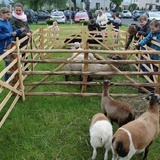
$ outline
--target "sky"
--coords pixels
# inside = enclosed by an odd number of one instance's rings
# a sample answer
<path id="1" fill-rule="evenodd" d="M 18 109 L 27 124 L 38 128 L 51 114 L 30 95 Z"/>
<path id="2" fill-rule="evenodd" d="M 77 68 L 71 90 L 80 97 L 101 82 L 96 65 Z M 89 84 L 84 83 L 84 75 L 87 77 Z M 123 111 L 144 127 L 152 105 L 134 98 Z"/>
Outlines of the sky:
<path id="1" fill-rule="evenodd" d="M 123 2 L 130 2 L 132 0 L 123 0 Z"/>

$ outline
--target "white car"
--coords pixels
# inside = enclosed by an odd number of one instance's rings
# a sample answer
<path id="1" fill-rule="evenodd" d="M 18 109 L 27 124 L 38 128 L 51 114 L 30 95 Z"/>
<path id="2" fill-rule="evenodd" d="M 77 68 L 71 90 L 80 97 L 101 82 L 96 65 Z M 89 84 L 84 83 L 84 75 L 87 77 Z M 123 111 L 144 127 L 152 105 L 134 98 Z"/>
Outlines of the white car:
<path id="1" fill-rule="evenodd" d="M 132 18 L 132 15 L 130 11 L 128 10 L 123 10 L 121 13 L 121 17 L 124 18 Z"/>
<path id="2" fill-rule="evenodd" d="M 160 14 L 158 12 L 150 11 L 145 13 L 142 15 L 146 15 L 147 16 L 149 20 L 154 20 L 152 19 L 160 20 Z"/>
<path id="3" fill-rule="evenodd" d="M 53 11 L 55 12 L 51 12 L 51 18 L 57 21 L 57 23 L 66 23 L 67 20 L 66 17 L 62 11 L 55 11 L 57 12 Z"/>

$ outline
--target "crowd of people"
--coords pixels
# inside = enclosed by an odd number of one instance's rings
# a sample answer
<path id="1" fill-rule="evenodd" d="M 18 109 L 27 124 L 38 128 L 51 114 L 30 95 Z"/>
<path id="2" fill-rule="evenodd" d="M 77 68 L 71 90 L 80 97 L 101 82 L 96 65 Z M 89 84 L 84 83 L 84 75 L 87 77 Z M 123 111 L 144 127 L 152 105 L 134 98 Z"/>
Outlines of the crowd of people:
<path id="1" fill-rule="evenodd" d="M 32 32 L 29 27 L 27 20 L 27 16 L 24 13 L 24 8 L 22 4 L 21 3 L 17 3 L 14 5 L 14 9 L 12 14 L 8 8 L 4 7 L 0 9 L 0 54 L 2 55 L 6 49 L 8 49 L 12 42 L 17 36 L 20 39 L 28 35 L 28 39 L 22 43 L 21 42 L 20 48 L 24 47 L 28 42 L 32 34 Z M 153 40 L 159 43 L 160 41 L 160 22 L 156 20 L 154 20 L 151 22 L 149 21 L 147 16 L 143 15 L 138 19 L 139 24 L 133 24 L 129 25 L 127 31 L 129 35 L 125 46 L 125 50 L 129 49 L 131 43 L 134 39 L 133 46 L 137 49 L 144 49 L 144 45 L 146 44 L 152 48 L 156 50 L 160 50 L 160 47 L 150 43 L 152 39 Z M 91 31 L 102 31 L 107 30 L 108 19 L 106 15 L 102 9 L 98 10 L 98 14 L 96 20 L 92 15 L 90 10 L 89 14 L 90 12 L 90 20 L 88 24 L 88 30 Z M 115 13 L 113 16 L 114 19 L 109 23 L 112 23 L 115 29 L 119 29 L 122 23 L 118 13 Z M 160 59 L 160 56 L 157 54 L 153 54 L 155 55 L 151 55 L 151 59 Z M 5 60 L 9 57 L 5 57 L 4 60 L 7 67 L 9 62 Z M 9 77 L 9 76 L 10 75 L 6 74 L 4 79 L 7 81 Z M 103 38 L 106 36 L 102 34 L 98 36 L 100 36 Z M 59 27 L 57 32 L 56 30 L 56 36 L 57 36 L 59 29 Z M 23 52 L 22 57 L 25 57 L 25 54 Z M 157 69 L 155 66 L 155 71 L 157 71 Z M 94 33 L 90 35 L 94 36 Z M 142 36 L 144 38 L 141 40 Z M 56 25 L 58 28 L 57 24 Z"/>

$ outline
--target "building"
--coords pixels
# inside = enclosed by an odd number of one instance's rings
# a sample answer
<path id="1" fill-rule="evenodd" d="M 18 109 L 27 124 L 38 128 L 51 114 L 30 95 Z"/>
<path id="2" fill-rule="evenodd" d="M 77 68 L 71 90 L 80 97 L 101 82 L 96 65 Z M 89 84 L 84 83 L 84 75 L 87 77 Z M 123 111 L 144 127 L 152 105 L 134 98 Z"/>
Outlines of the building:
<path id="1" fill-rule="evenodd" d="M 131 4 L 132 3 L 138 4 L 136 5 L 140 8 L 138 9 L 146 9 L 147 11 L 147 9 L 151 10 L 152 8 L 152 10 L 156 9 L 160 9 L 160 0 L 144 0 L 146 1 L 142 0 L 131 0 Z"/>
<path id="2" fill-rule="evenodd" d="M 98 9 L 102 8 L 105 9 L 106 8 L 111 9 L 115 6 L 114 5 L 110 0 L 82 0 L 83 6 L 85 9 Z"/>

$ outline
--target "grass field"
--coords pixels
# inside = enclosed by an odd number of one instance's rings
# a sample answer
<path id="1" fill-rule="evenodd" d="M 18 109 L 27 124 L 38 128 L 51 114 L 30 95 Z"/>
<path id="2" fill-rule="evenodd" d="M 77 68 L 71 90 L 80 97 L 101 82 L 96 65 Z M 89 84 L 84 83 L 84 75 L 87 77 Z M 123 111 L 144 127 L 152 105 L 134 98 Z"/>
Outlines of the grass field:
<path id="1" fill-rule="evenodd" d="M 25 101 L 20 100 L 17 104 L 0 130 L 0 142 L 1 146 L 0 153 L 0 160 L 90 160 L 92 153 L 92 148 L 89 141 L 89 129 L 90 121 L 93 115 L 98 112 L 101 112 L 101 98 L 89 97 L 82 98 L 76 97 L 47 96 L 46 96 L 32 96 L 28 97 L 27 96 Z M 160 142 L 160 138 L 159 136 L 151 146 L 148 157 L 148 160 L 160 160 Z M 131 103 L 137 108 L 141 107 L 146 108 L 146 103 L 142 100 L 143 94 L 138 98 L 116 98 L 126 102 Z M 138 91 L 133 88 L 119 88 L 117 87 L 110 91 L 116 93 L 122 92 L 135 93 Z M 97 160 L 103 160 L 104 154 L 104 149 L 100 148 L 98 151 Z M 48 89 L 48 91 L 61 90 L 61 88 L 54 88 L 51 86 L 44 88 L 42 87 L 40 90 Z M 38 29 L 41 26 L 45 27 L 45 24 L 35 25 L 37 24 L 29 26 L 34 30 Z M 66 90 L 79 90 L 79 87 L 71 88 L 64 86 Z M 136 155 L 131 160 L 140 160 L 143 158 Z M 95 89 L 99 91 L 100 94 L 102 91 L 102 86 Z M 118 126 L 114 123 L 114 130 L 115 132 Z M 120 79 L 116 76 L 113 81 L 117 81 Z M 109 153 L 109 160 L 111 160 L 111 150 Z M 94 92 L 94 88 L 92 87 L 88 89 Z M 122 29 L 126 29 L 126 26 L 122 26 Z M 35 79 L 35 77 L 31 77 L 30 80 Z M 69 27 L 71 25 L 65 24 Z M 60 27 L 64 25 L 62 24 Z"/>

